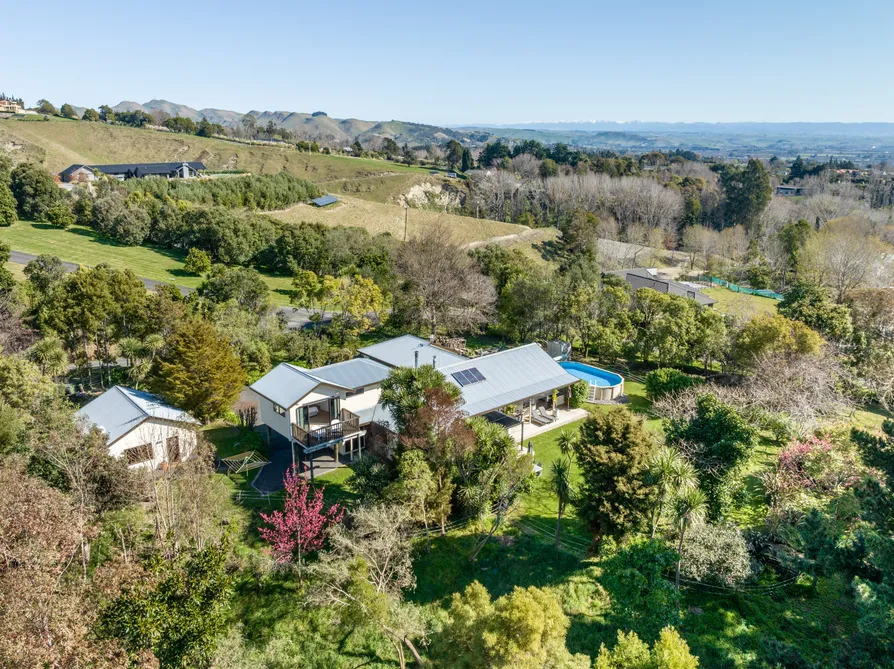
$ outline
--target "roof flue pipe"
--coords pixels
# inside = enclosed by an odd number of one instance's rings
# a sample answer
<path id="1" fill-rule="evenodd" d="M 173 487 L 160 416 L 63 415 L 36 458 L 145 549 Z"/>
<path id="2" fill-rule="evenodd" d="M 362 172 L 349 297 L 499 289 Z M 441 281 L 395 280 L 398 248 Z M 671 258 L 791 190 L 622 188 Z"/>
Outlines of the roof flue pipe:
<path id="1" fill-rule="evenodd" d="M 417 349 L 414 353 L 414 368 L 418 368 L 419 364 L 419 352 Z"/>
<path id="2" fill-rule="evenodd" d="M 436 354 L 433 358 L 432 366 L 436 369 L 437 369 L 437 358 Z"/>

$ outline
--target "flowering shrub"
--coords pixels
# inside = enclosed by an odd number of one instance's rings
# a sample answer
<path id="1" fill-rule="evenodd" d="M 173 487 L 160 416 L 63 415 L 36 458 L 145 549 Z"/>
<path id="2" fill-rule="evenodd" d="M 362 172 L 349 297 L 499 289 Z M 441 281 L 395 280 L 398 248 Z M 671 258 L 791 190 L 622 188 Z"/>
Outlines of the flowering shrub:
<path id="1" fill-rule="evenodd" d="M 305 556 L 320 550 L 324 544 L 327 530 L 331 524 L 340 522 L 344 514 L 343 508 L 336 503 L 324 510 L 324 489 L 315 489 L 312 497 L 309 496 L 311 485 L 291 467 L 284 477 L 285 489 L 284 510 L 260 515 L 267 525 L 259 527 L 259 533 L 271 546 L 275 558 L 278 563 L 294 563 L 298 569 L 299 578 L 301 578 Z"/>
<path id="2" fill-rule="evenodd" d="M 833 441 L 827 437 L 809 437 L 804 440 L 794 440 L 779 453 L 775 468 L 764 475 L 763 482 L 769 501 L 771 514 L 781 521 L 793 522 L 811 509 L 819 506 L 855 486 L 866 472 L 852 444 L 845 440 Z"/>

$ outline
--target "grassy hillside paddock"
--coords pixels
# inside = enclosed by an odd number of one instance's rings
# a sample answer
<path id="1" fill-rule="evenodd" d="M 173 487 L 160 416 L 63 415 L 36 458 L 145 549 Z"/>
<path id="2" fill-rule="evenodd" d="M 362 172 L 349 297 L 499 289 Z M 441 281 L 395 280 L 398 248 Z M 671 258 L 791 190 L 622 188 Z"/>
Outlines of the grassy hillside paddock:
<path id="1" fill-rule="evenodd" d="M 130 162 L 201 161 L 210 169 L 240 169 L 259 174 L 276 173 L 284 169 L 296 175 L 316 182 L 399 173 L 414 175 L 428 174 L 429 170 L 381 160 L 305 153 L 289 148 L 254 146 L 223 140 L 143 129 L 53 118 L 49 121 L 26 122 L 14 119 L 0 120 L 0 144 L 37 158 L 51 171 L 57 172 L 74 163 L 93 164 Z"/>

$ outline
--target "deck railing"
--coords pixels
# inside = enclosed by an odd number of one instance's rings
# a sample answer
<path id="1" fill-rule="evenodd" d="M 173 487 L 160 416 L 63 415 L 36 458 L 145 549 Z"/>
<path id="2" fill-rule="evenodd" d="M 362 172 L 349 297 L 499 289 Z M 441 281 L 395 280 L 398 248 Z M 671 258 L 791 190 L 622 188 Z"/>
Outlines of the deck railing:
<path id="1" fill-rule="evenodd" d="M 360 417 L 354 413 L 342 408 L 339 413 L 339 420 L 335 423 L 311 430 L 305 429 L 296 424 L 291 425 L 293 436 L 304 448 L 306 452 L 330 443 L 337 442 L 360 432 Z"/>

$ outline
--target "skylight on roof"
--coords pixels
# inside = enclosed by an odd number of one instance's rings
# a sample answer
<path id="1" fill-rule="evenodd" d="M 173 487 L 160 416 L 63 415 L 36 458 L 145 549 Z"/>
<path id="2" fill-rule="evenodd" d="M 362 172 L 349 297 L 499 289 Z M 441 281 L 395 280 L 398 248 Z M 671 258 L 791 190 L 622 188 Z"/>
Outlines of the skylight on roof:
<path id="1" fill-rule="evenodd" d="M 459 371 L 452 373 L 452 376 L 461 387 L 484 381 L 485 377 L 481 374 L 477 368 L 473 367 L 468 369 Z"/>

